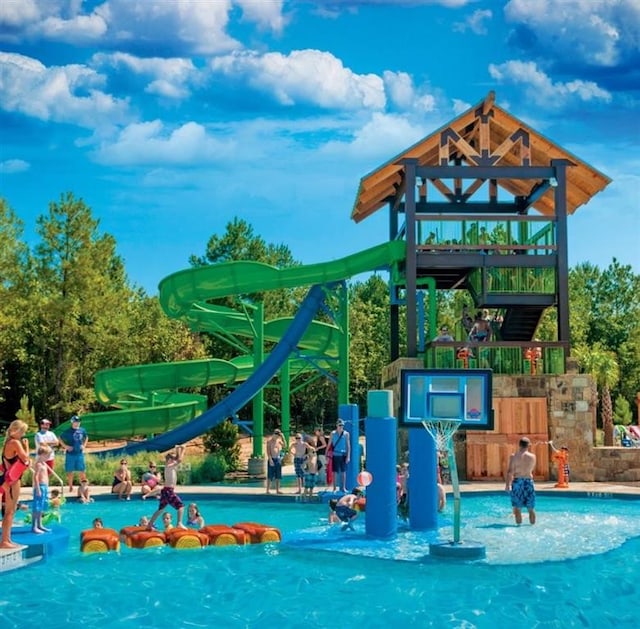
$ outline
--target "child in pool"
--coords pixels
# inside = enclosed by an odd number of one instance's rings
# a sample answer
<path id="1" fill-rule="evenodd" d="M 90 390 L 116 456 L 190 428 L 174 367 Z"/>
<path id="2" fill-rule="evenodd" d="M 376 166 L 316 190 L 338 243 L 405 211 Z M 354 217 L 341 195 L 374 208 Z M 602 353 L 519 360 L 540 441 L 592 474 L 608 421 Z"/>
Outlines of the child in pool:
<path id="1" fill-rule="evenodd" d="M 47 509 L 49 505 L 49 476 L 50 468 L 47 461 L 52 449 L 48 445 L 43 444 L 38 447 L 33 476 L 32 528 L 32 532 L 38 534 L 50 532 L 50 529 L 44 527 L 42 521 L 43 514 Z"/>
<path id="2" fill-rule="evenodd" d="M 86 504 L 94 501 L 91 495 L 90 488 L 87 479 L 82 479 L 77 491 L 77 496 L 79 503 Z"/>
<path id="3" fill-rule="evenodd" d="M 188 505 L 187 516 L 187 521 L 186 523 L 187 527 L 200 529 L 200 528 L 204 527 L 205 523 L 204 519 L 200 512 L 197 503 L 192 503 Z"/>
<path id="4" fill-rule="evenodd" d="M 52 509 L 56 510 L 60 508 L 64 502 L 64 497 L 60 495 L 60 490 L 56 489 L 51 489 L 51 495 L 49 501 L 49 505 Z"/>
<path id="5" fill-rule="evenodd" d="M 152 530 L 153 525 L 158 517 L 162 514 L 165 508 L 170 505 L 176 510 L 177 518 L 177 527 L 183 529 L 187 527 L 182 523 L 184 509 L 184 505 L 181 499 L 175 491 L 178 480 L 178 468 L 184 458 L 185 447 L 181 445 L 177 445 L 175 453 L 167 453 L 165 457 L 165 473 L 164 484 L 160 493 L 160 500 L 158 508 L 152 516 L 147 529 Z"/>
<path id="6" fill-rule="evenodd" d="M 173 528 L 172 518 L 172 514 L 169 512 L 165 512 L 162 517 L 163 528 L 165 532 Z M 151 531 L 150 527 L 153 527 L 153 524 L 149 521 L 147 524 L 147 529 Z"/>
<path id="7" fill-rule="evenodd" d="M 353 530 L 353 523 L 358 516 L 358 512 L 356 509 L 356 502 L 363 492 L 358 488 L 354 488 L 352 492 L 341 497 L 338 501 L 335 508 L 335 512 L 338 518 L 343 524 L 341 528 L 344 531 L 349 530 Z"/>

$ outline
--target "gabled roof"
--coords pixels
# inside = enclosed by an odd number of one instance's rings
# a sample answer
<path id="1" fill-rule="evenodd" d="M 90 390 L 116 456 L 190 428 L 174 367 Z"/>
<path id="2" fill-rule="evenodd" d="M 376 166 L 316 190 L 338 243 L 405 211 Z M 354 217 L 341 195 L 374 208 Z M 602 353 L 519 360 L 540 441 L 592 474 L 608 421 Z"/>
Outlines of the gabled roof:
<path id="1" fill-rule="evenodd" d="M 489 120 L 488 129 L 489 155 L 501 155 L 495 166 L 521 166 L 521 146 L 514 145 L 504 152 L 505 146 L 509 146 L 509 139 L 520 130 L 529 136 L 530 165 L 548 167 L 553 159 L 566 159 L 572 164 L 567 170 L 567 213 L 571 214 L 609 184 L 611 179 L 588 164 L 552 142 L 494 103 L 494 95 L 491 91 L 487 98 L 423 139 L 361 179 L 351 217 L 356 222 L 360 222 L 377 211 L 396 195 L 403 179 L 403 166 L 400 161 L 406 158 L 417 158 L 419 166 L 440 166 L 441 133 L 450 128 L 469 145 L 479 151 L 482 143 L 487 141 L 486 130 L 481 123 L 482 116 Z M 498 179 L 498 186 L 515 196 L 528 196 L 537 181 L 529 179 Z M 545 216 L 555 216 L 553 191 L 550 189 L 533 204 L 534 208 Z M 459 153 L 451 157 L 459 157 L 463 163 L 468 163 L 465 154 Z"/>

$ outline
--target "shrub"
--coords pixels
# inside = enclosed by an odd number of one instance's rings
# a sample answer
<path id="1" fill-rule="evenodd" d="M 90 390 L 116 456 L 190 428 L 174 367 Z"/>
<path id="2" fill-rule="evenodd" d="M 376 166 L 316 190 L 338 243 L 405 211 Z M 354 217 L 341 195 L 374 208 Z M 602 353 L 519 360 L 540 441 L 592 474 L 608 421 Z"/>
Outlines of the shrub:
<path id="1" fill-rule="evenodd" d="M 217 425 L 206 433 L 203 437 L 203 444 L 207 452 L 220 455 L 224 458 L 227 466 L 227 470 L 233 471 L 238 469 L 240 464 L 240 447 L 237 442 L 238 436 L 238 426 L 229 421 L 225 421 Z"/>
<path id="2" fill-rule="evenodd" d="M 633 420 L 633 415 L 628 400 L 621 396 L 618 396 L 615 401 L 614 418 L 614 424 L 619 424 L 625 426 L 627 426 L 631 424 Z"/>
<path id="3" fill-rule="evenodd" d="M 223 480 L 228 469 L 225 457 L 221 454 L 209 454 L 197 462 L 192 465 L 191 474 L 192 484 L 201 484 L 215 482 L 219 482 Z"/>

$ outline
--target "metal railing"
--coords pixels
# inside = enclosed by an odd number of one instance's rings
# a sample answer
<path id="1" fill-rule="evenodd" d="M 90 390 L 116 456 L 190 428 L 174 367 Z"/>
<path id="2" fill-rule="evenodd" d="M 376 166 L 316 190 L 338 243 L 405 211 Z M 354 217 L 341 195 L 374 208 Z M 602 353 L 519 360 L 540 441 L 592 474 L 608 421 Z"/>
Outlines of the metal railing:
<path id="1" fill-rule="evenodd" d="M 495 374 L 516 375 L 524 375 L 561 374 L 566 373 L 566 357 L 568 349 L 568 343 L 535 341 L 521 342 L 463 342 L 459 341 L 447 342 L 433 341 L 425 347 L 425 367 L 429 368 L 492 369 Z"/>

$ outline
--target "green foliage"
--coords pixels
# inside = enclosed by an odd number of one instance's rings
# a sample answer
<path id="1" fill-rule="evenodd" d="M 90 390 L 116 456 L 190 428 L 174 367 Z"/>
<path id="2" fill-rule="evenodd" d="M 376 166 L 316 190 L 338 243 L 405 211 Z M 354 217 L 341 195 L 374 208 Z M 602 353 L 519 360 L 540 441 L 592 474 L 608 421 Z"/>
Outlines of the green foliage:
<path id="1" fill-rule="evenodd" d="M 217 454 L 209 454 L 192 465 L 191 474 L 191 482 L 195 485 L 222 481 L 226 473 L 229 469 L 225 458 L 221 452 Z"/>
<path id="2" fill-rule="evenodd" d="M 627 426 L 631 424 L 633 419 L 633 416 L 629 402 L 626 398 L 619 396 L 615 399 L 613 419 L 615 425 L 620 425 Z"/>
<path id="3" fill-rule="evenodd" d="M 0 404 L 6 402 L 3 417 L 11 417 L 18 405 L 19 397 L 25 389 L 13 386 L 20 369 L 20 361 L 24 358 L 25 334 L 25 313 L 28 313 L 28 303 L 30 290 L 29 281 L 29 261 L 28 248 L 21 240 L 23 232 L 23 224 L 4 199 L 0 199 Z"/>
<path id="4" fill-rule="evenodd" d="M 36 417 L 66 418 L 70 413 L 99 409 L 93 390 L 93 378 L 98 369 L 206 357 L 229 358 L 252 351 L 253 339 L 224 339 L 211 333 L 194 334 L 186 325 L 164 315 L 157 298 L 129 284 L 114 238 L 101 232 L 89 206 L 69 193 L 50 205 L 37 222 L 37 241 L 32 250 L 22 241 L 23 225 L 5 201 L 0 198 L 0 415 L 5 423 L 17 412 L 21 396 L 27 396 Z M 605 353 L 609 366 L 581 361 L 584 370 L 597 374 L 605 414 L 605 388 L 613 398 L 634 399 L 640 385 L 640 277 L 614 259 L 606 270 L 585 263 L 570 270 L 570 323 L 573 346 L 578 354 L 595 351 Z M 379 387 L 381 370 L 389 361 L 389 294 L 386 278 L 375 275 L 349 285 L 350 347 L 350 400 L 365 408 L 367 391 Z M 192 266 L 250 259 L 282 268 L 298 264 L 285 244 L 267 244 L 244 219 L 233 218 L 223 234 L 210 236 L 203 255 L 190 257 Z M 315 424 L 330 424 L 336 417 L 337 388 L 334 382 L 313 372 L 296 373 L 291 398 L 292 429 L 310 431 Z M 300 287 L 218 301 L 251 316 L 257 300 L 264 298 L 265 320 L 293 315 L 306 290 Z M 472 313 L 476 307 L 465 289 L 437 292 L 438 325 L 447 324 L 458 339 L 464 338 L 459 319 L 464 302 Z M 275 386 L 264 389 L 266 430 L 280 424 L 281 390 Z M 543 340 L 554 340 L 556 327 L 554 308 L 546 312 L 536 334 Z M 503 244 L 512 238 L 501 226 L 488 233 L 469 233 L 466 238 Z M 237 434 L 229 437 L 225 459 L 230 469 L 238 467 L 239 451 L 235 449 Z M 211 405 L 229 393 L 224 386 L 210 386 L 205 392 Z M 399 306 L 400 339 L 404 343 L 405 307 Z M 212 448 L 220 446 L 215 435 L 210 437 Z M 110 483 L 111 469 L 104 470 L 105 479 Z M 251 410 L 241 409 L 240 414 L 249 418 Z M 330 322 L 329 315 L 320 313 L 319 318 Z"/>
<path id="5" fill-rule="evenodd" d="M 207 452 L 221 456 L 224 460 L 228 470 L 235 470 L 239 467 L 240 459 L 240 447 L 237 442 L 238 438 L 238 426 L 229 421 L 224 421 L 207 432 L 203 437 L 203 444 Z"/>
<path id="6" fill-rule="evenodd" d="M 620 395 L 631 400 L 640 389 L 640 313 L 640 275 L 635 274 L 629 265 L 622 265 L 614 258 L 611 264 L 603 271 L 586 262 L 570 270 L 569 280 L 570 294 L 570 328 L 574 347 L 600 348 L 614 353 L 619 372 L 614 384 L 608 383 L 614 397 Z"/>
<path id="7" fill-rule="evenodd" d="M 366 398 L 368 390 L 379 388 L 382 369 L 389 361 L 389 288 L 381 277 L 374 275 L 363 283 L 355 283 L 351 288 L 349 312 L 350 324 L 350 393 L 353 403 L 366 406 Z"/>
<path id="8" fill-rule="evenodd" d="M 604 431 L 604 445 L 613 446 L 613 406 L 611 400 L 611 390 L 618 382 L 620 375 L 615 353 L 604 348 L 599 342 L 592 347 L 580 346 L 575 348 L 574 354 L 583 370 L 592 375 L 601 390 L 601 401 L 602 423 Z"/>
<path id="9" fill-rule="evenodd" d="M 191 266 L 200 266 L 235 261 L 254 261 L 280 268 L 292 267 L 298 264 L 294 259 L 287 245 L 266 243 L 262 237 L 255 235 L 253 228 L 246 220 L 235 217 L 226 226 L 226 231 L 222 236 L 215 235 L 211 236 L 207 244 L 206 251 L 203 256 L 191 255 L 190 260 Z M 302 289 L 283 289 L 262 293 L 258 293 L 248 296 L 253 301 L 263 301 L 265 321 L 278 316 L 283 316 L 292 314 L 306 291 Z M 238 307 L 237 298 L 226 298 L 215 302 L 234 308 Z"/>
<path id="10" fill-rule="evenodd" d="M 22 227 L 4 201 L 0 200 L 0 389 L 0 417 L 6 418 L 14 415 L 21 395 L 26 394 L 32 402 L 37 416 L 51 416 L 54 426 L 71 413 L 99 409 L 93 388 L 93 377 L 98 370 L 130 364 L 139 364 L 205 357 L 206 353 L 200 336 L 192 333 L 185 324 L 169 318 L 163 313 L 158 300 L 129 285 L 113 237 L 100 233 L 90 208 L 83 202 L 66 193 L 57 203 L 50 204 L 48 212 L 37 219 L 38 240 L 30 257 L 27 247 L 19 242 Z"/>
<path id="11" fill-rule="evenodd" d="M 35 432 L 38 428 L 36 421 L 36 417 L 34 408 L 29 406 L 29 397 L 25 395 L 20 398 L 20 409 L 16 412 L 15 417 L 28 425 L 28 432 Z"/>

